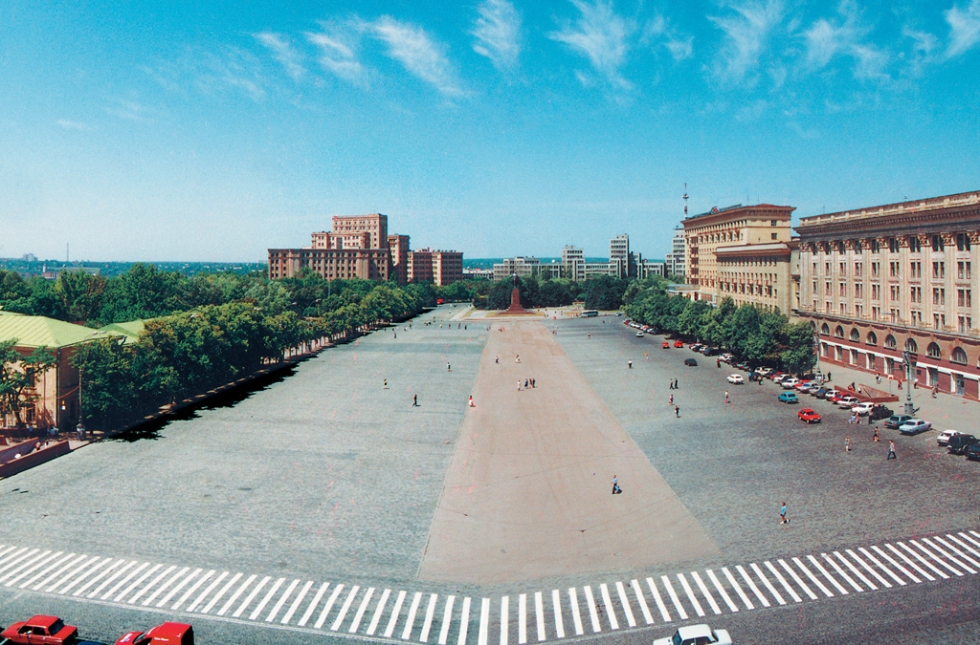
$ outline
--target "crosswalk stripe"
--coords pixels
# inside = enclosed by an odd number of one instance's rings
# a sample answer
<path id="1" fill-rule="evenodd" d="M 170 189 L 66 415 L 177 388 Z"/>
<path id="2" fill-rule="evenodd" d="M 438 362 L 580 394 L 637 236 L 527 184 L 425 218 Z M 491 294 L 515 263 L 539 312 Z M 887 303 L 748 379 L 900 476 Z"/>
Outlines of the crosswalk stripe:
<path id="1" fill-rule="evenodd" d="M 962 548 L 970 552 L 979 557 L 980 557 L 980 551 L 978 551 L 973 548 L 968 544 L 960 540 L 956 537 L 951 534 L 947 534 L 947 538 L 958 545 Z"/>
<path id="2" fill-rule="evenodd" d="M 912 555 L 917 560 L 942 578 L 947 580 L 950 577 L 945 572 L 941 571 L 926 560 L 916 551 L 902 542 L 897 542 L 897 545 Z"/>
<path id="3" fill-rule="evenodd" d="M 106 566 L 113 562 L 114 558 L 104 558 L 80 573 L 75 578 L 71 583 L 58 590 L 57 593 L 63 594 L 67 594 L 83 581 L 90 578 L 97 572 L 104 570 Z M 103 575 L 101 572 L 95 579 L 100 579 Z"/>
<path id="4" fill-rule="evenodd" d="M 257 585 L 253 587 L 245 598 L 239 605 L 237 609 L 233 612 L 232 617 L 236 618 L 240 617 L 255 598 L 270 580 L 272 576 L 264 576 Z"/>
<path id="5" fill-rule="evenodd" d="M 460 621 L 460 628 L 457 639 L 457 645 L 466 645 L 469 623 L 469 619 L 471 604 L 471 597 L 464 597 L 462 605 Z"/>
<path id="6" fill-rule="evenodd" d="M 179 584 L 174 586 L 160 601 L 155 607 L 161 607 L 167 603 L 178 593 L 192 580 L 196 578 L 200 574 L 203 569 L 197 568 L 182 580 Z"/>
<path id="7" fill-rule="evenodd" d="M 813 555 L 809 555 L 807 556 L 811 563 L 811 564 L 821 572 L 825 579 L 832 583 L 842 595 L 848 595 L 849 592 L 827 571 Z"/>
<path id="8" fill-rule="evenodd" d="M 721 570 L 732 587 L 736 592 L 742 601 L 745 607 L 749 610 L 754 610 L 754 605 L 750 600 L 727 567 L 722 567 Z"/>
<path id="9" fill-rule="evenodd" d="M 964 532 L 960 532 L 957 534 L 974 545 L 980 548 L 980 542 Z M 971 531 L 972 534 L 973 532 L 976 536 L 976 533 Z"/>
<path id="10" fill-rule="evenodd" d="M 765 576 L 759 566 L 755 563 L 751 563 L 750 566 L 772 595 L 779 605 L 785 605 L 786 602 L 775 588 Z"/>
<path id="11" fill-rule="evenodd" d="M 417 616 L 418 609 L 422 596 L 422 592 L 415 592 L 406 618 L 406 622 L 401 637 L 402 640 L 406 640 L 410 639 L 411 633 L 414 628 L 414 623 Z"/>
<path id="12" fill-rule="evenodd" d="M 314 629 L 321 629 L 326 620 L 329 613 L 346 584 L 341 583 L 335 586 L 322 610 L 314 624 Z M 396 620 L 398 615 L 397 609 L 400 609 L 400 604 L 396 606 L 396 611 L 393 612 L 392 621 Z M 404 598 L 404 592 L 399 597 L 402 601 Z M 390 637 L 390 634 L 385 635 Z"/>
<path id="13" fill-rule="evenodd" d="M 25 546 L 6 559 L 6 562 L 3 567 L 0 567 L 0 573 L 4 572 L 23 560 L 40 551 L 38 548 L 30 549 Z"/>
<path id="14" fill-rule="evenodd" d="M 216 595 L 211 598 L 205 606 L 201 609 L 201 613 L 208 614 L 217 604 L 224 595 L 244 574 L 239 572 L 234 575 L 219 591 Z M 224 571 L 195 601 L 196 602 L 187 611 L 192 611 L 194 606 L 202 602 L 210 593 L 229 573 Z M 224 611 L 232 605 L 230 601 Z"/>
<path id="15" fill-rule="evenodd" d="M 845 556 L 836 550 L 832 553 L 858 578 L 865 584 L 865 586 L 872 590 L 877 590 L 877 586 L 857 569 L 851 561 L 844 557 Z"/>
<path id="16" fill-rule="evenodd" d="M 775 567 L 770 561 L 764 561 L 764 563 L 771 573 L 777 580 L 781 584 L 783 588 L 791 597 L 796 603 L 802 602 L 801 597 L 793 590 Z"/>
<path id="17" fill-rule="evenodd" d="M 121 602 L 123 598 L 127 596 L 137 587 L 145 582 L 145 580 L 158 571 L 164 565 L 160 564 L 152 566 L 139 575 L 136 579 L 127 586 L 125 586 L 121 592 L 113 598 L 114 602 Z"/>
<path id="18" fill-rule="evenodd" d="M 205 589 L 187 609 L 188 612 L 193 612 L 196 607 L 213 591 L 228 574 L 228 572 L 223 572 Z M 173 609 L 175 609 L 192 594 L 198 586 L 197 583 L 185 596 L 174 605 Z M 200 581 L 201 582 L 207 579 L 207 576 Z"/>
<path id="19" fill-rule="evenodd" d="M 858 592 L 862 592 L 865 590 L 855 583 L 853 579 L 842 569 L 836 560 L 826 553 L 821 553 L 821 557 L 832 566 L 841 577 L 845 579 L 852 588 Z"/>
<path id="20" fill-rule="evenodd" d="M 921 551 L 934 561 L 959 577 L 965 574 L 938 557 L 931 551 L 915 540 L 909 540 L 909 543 Z"/>
<path id="21" fill-rule="evenodd" d="M 140 589 L 128 602 L 128 604 L 133 604 L 143 596 L 147 591 L 151 589 L 161 580 L 172 572 L 176 567 L 176 565 L 171 565 L 150 582 Z"/>
<path id="22" fill-rule="evenodd" d="M 0 546 L 0 565 L 6 558 L 7 554 L 17 549 L 15 546 Z"/>
<path id="23" fill-rule="evenodd" d="M 552 589 L 552 604 L 554 619 L 556 634 L 557 638 L 561 639 L 565 637 L 563 618 L 560 601 L 560 592 L 556 589 Z"/>
<path id="24" fill-rule="evenodd" d="M 22 560 L 11 570 L 2 576 L 0 576 L 0 583 L 12 576 L 18 576 L 12 580 L 15 580 L 21 576 L 20 572 L 26 569 L 31 570 L 33 565 L 39 560 L 43 560 L 52 552 L 49 550 L 40 551 L 36 549 L 33 554 Z M 9 580 L 5 586 L 11 586 Z"/>
<path id="25" fill-rule="evenodd" d="M 816 577 L 804 564 L 799 557 L 793 557 L 792 560 L 797 566 L 810 580 L 814 584 L 823 592 L 826 597 L 834 597 L 834 594 L 824 585 Z"/>
<path id="26" fill-rule="evenodd" d="M 280 622 L 280 624 L 288 624 L 299 607 L 314 583 L 313 581 L 307 581 L 301 590 Z"/>
<path id="27" fill-rule="evenodd" d="M 351 588 L 336 617 L 330 628 L 331 631 L 336 631 L 340 628 L 353 601 L 358 593 L 360 588 L 357 584 L 351 587 Z"/>
<path id="28" fill-rule="evenodd" d="M 733 602 L 715 574 L 711 569 L 707 569 L 706 573 L 721 596 L 729 608 L 733 612 L 738 612 L 739 610 L 738 606 Z"/>
<path id="29" fill-rule="evenodd" d="M 793 569 L 791 569 L 784 559 L 776 560 L 783 568 L 809 597 L 812 600 L 816 600 L 817 597 L 796 573 Z"/>
<path id="30" fill-rule="evenodd" d="M 500 645 L 507 645 L 509 629 L 509 620 L 508 616 L 509 604 L 509 596 L 504 596 L 501 598 L 500 619 L 500 628 L 499 641 Z"/>
<path id="31" fill-rule="evenodd" d="M 692 570 L 691 575 L 701 591 L 715 615 L 721 614 L 721 611 L 719 607 L 698 573 Z"/>
<path id="32" fill-rule="evenodd" d="M 88 559 L 88 556 L 83 554 L 69 559 L 60 561 L 58 565 L 52 569 L 50 573 L 38 583 L 30 588 L 36 591 L 46 588 L 53 580 L 59 579 L 67 572 L 71 572 L 79 563 Z"/>
<path id="33" fill-rule="evenodd" d="M 895 568 L 901 572 L 912 581 L 918 584 L 922 581 L 884 551 L 879 546 L 872 546 L 871 548 L 881 557 L 891 564 Z"/>
<path id="34" fill-rule="evenodd" d="M 901 586 L 905 586 L 907 583 L 896 575 L 892 570 L 884 566 L 869 550 L 862 547 L 858 549 L 861 553 L 877 567 L 886 573 L 891 578 Z"/>
<path id="35" fill-rule="evenodd" d="M 421 632 L 420 631 L 419 641 L 424 643 L 428 641 L 430 631 L 436 605 L 437 598 L 437 594 L 431 593 L 425 615 Z"/>
<path id="36" fill-rule="evenodd" d="M 292 593 L 301 581 L 298 579 L 294 579 L 290 584 L 274 606 L 269 615 L 266 617 L 265 622 L 273 622 L 280 611 Z"/>
<path id="37" fill-rule="evenodd" d="M 676 576 L 681 584 L 682 587 L 699 617 L 703 617 L 705 613 L 699 602 L 695 596 L 686 578 L 683 573 L 678 573 Z"/>
<path id="38" fill-rule="evenodd" d="M 518 645 L 525 645 L 527 641 L 527 632 L 526 625 L 527 615 L 526 594 L 523 593 L 519 595 L 518 602 Z"/>
<path id="39" fill-rule="evenodd" d="M 249 620 L 256 620 L 261 614 L 261 613 L 265 608 L 267 604 L 278 590 L 285 580 L 285 578 L 279 578 L 273 585 L 249 616 Z M 247 606 L 248 602 L 243 604 Z"/>
<path id="40" fill-rule="evenodd" d="M 601 627 L 598 616 L 596 603 L 592 591 L 591 586 L 586 585 L 582 588 L 586 598 L 586 603 L 589 611 L 593 633 L 597 633 L 601 632 Z"/>
<path id="41" fill-rule="evenodd" d="M 74 565 L 69 567 L 62 571 L 62 576 L 56 579 L 44 590 L 49 593 L 62 593 L 62 589 L 77 577 L 84 577 L 86 571 L 100 560 L 99 556 L 86 557 L 84 556 L 76 561 Z"/>
<path id="42" fill-rule="evenodd" d="M 376 630 L 383 612 L 383 610 L 390 595 L 390 589 L 385 588 L 379 599 L 374 612 L 372 619 L 366 632 L 366 635 L 373 636 Z M 305 623 L 305 620 L 299 624 L 301 625 Z"/>
<path id="43" fill-rule="evenodd" d="M 671 622 L 670 615 L 661 597 L 658 589 L 652 577 L 647 577 L 646 581 L 651 592 L 654 598 L 662 617 L 665 622 Z"/>
<path id="44" fill-rule="evenodd" d="M 929 581 L 933 581 L 936 579 L 926 571 L 920 567 L 904 553 L 891 544 L 886 544 L 885 546 L 894 553 L 906 563 Z"/>
<path id="45" fill-rule="evenodd" d="M 186 574 L 190 569 L 190 567 L 184 567 L 178 571 L 178 572 L 168 579 L 149 596 L 142 604 L 142 606 L 147 606 L 151 603 L 165 591 L 177 580 Z"/>
<path id="46" fill-rule="evenodd" d="M 233 593 L 226 603 L 219 609 L 217 615 L 222 616 L 230 609 L 244 591 L 258 576 L 253 574 L 248 577 Z M 236 574 L 220 591 L 208 604 L 201 613 L 209 613 L 210 609 L 214 607 L 219 599 L 235 584 L 235 582 L 241 578 L 242 574 Z"/>
<path id="47" fill-rule="evenodd" d="M 632 608 L 626 595 L 625 589 L 621 581 L 617 581 L 616 586 L 621 605 L 629 627 L 635 627 L 636 623 L 635 618 L 632 612 Z"/>
<path id="48" fill-rule="evenodd" d="M 29 578 L 20 584 L 18 588 L 23 589 L 28 588 L 39 580 L 43 579 L 53 571 L 57 571 L 67 563 L 75 558 L 76 553 L 69 553 L 57 558 L 53 561 L 50 561 L 33 575 L 33 577 Z"/>
<path id="49" fill-rule="evenodd" d="M 535 612 L 536 622 L 537 638 L 539 642 L 545 641 L 546 637 L 545 620 L 544 613 L 542 592 L 536 592 L 534 597 L 535 603 Z"/>
<path id="50" fill-rule="evenodd" d="M 862 568 L 872 575 L 886 588 L 890 588 L 892 585 L 873 569 L 851 549 L 844 550 L 850 555 L 853 560 L 860 564 Z"/>
<path id="51" fill-rule="evenodd" d="M 631 586 L 638 604 L 640 608 L 647 625 L 654 623 L 653 619 L 639 583 L 637 579 L 633 579 L 631 582 Z"/>
<path id="52" fill-rule="evenodd" d="M 407 591 L 399 590 L 397 597 L 384 632 L 384 638 L 390 638 L 392 635 L 396 626 L 402 606 L 407 595 Z"/>
<path id="53" fill-rule="evenodd" d="M 681 604 L 676 592 L 667 576 L 661 576 L 661 580 L 668 592 L 669 596 L 681 619 L 685 621 L 688 617 L 687 612 Z"/>
<path id="54" fill-rule="evenodd" d="M 364 615 L 375 590 L 374 586 L 367 589 L 367 590 L 362 600 L 348 629 L 348 633 L 352 634 L 357 633 Z"/>
<path id="55" fill-rule="evenodd" d="M 44 566 L 51 561 L 59 557 L 63 552 L 59 551 L 55 552 L 46 551 L 43 555 L 33 562 L 31 566 L 20 570 L 17 575 L 12 577 L 5 582 L 5 586 L 10 587 L 23 578 Z"/>
<path id="56" fill-rule="evenodd" d="M 619 628 L 618 620 L 613 608 L 607 585 L 605 582 L 600 585 L 600 591 L 606 611 L 608 621 L 611 629 L 615 630 Z"/>
<path id="57" fill-rule="evenodd" d="M 447 645 L 448 635 L 451 625 L 453 605 L 454 606 L 455 595 L 448 595 L 446 601 L 439 636 L 437 641 L 439 645 Z"/>
<path id="58" fill-rule="evenodd" d="M 976 567 L 980 567 L 980 564 L 967 555 L 963 553 L 938 536 L 933 536 L 931 541 L 942 545 L 942 547 L 936 546 L 935 548 L 946 552 L 948 558 L 954 561 L 971 574 L 976 574 L 976 570 L 963 564 L 961 560 L 969 563 Z M 951 555 L 950 552 L 955 553 L 956 556 Z M 923 541 L 929 541 L 924 538 Z"/>
<path id="59" fill-rule="evenodd" d="M 478 641 L 478 645 L 488 645 L 488 640 L 489 620 L 490 602 L 490 598 L 481 598 L 481 610 L 479 626 Z"/>
<path id="60" fill-rule="evenodd" d="M 103 595 L 100 598 L 100 600 L 106 600 L 113 595 L 133 578 L 146 568 L 150 566 L 149 563 L 141 563 L 129 572 Z M 111 578 L 107 583 L 112 581 Z"/>
<path id="61" fill-rule="evenodd" d="M 770 604 L 768 600 L 760 591 L 745 569 L 739 564 L 736 569 L 759 601 L 764 607 L 770 607 Z M 749 608 L 751 609 L 751 603 L 749 603 Z"/>
<path id="62" fill-rule="evenodd" d="M 84 585 L 76 590 L 72 595 L 75 596 L 80 596 L 90 588 L 117 569 L 116 568 L 127 561 L 124 559 L 117 559 L 110 566 L 106 568 L 98 575 L 91 579 Z"/>

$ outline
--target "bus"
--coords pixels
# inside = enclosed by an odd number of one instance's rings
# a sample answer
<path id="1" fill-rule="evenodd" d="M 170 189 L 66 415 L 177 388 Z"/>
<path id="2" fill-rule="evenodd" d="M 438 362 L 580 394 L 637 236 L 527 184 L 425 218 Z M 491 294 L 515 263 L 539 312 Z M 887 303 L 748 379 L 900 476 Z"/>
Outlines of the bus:
<path id="1" fill-rule="evenodd" d="M 598 315 L 598 311 L 596 310 L 584 310 L 581 315 L 581 317 L 597 317 Z"/>

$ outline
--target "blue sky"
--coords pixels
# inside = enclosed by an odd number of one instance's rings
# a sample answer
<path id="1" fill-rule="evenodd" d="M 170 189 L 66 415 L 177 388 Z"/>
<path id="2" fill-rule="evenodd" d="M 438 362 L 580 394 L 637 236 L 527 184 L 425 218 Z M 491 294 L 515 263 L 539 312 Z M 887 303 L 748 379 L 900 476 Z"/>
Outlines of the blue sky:
<path id="1" fill-rule="evenodd" d="M 767 202 L 797 206 L 797 216 L 980 189 L 980 0 L 818 3 L 787 0 L 633 1 L 609 0 L 414 2 L 42 2 L 6 0 L 0 4 L 0 256 L 62 257 L 70 241 L 73 259 L 264 261 L 267 248 L 304 246 L 313 230 L 329 229 L 331 215 L 387 212 L 391 231 L 412 235 L 412 246 L 460 249 L 468 256 L 558 255 L 563 244 L 582 246 L 589 255 L 606 255 L 609 237 L 627 231 L 635 251 L 662 258 L 682 213 L 685 182 L 692 213 L 735 203 Z"/>

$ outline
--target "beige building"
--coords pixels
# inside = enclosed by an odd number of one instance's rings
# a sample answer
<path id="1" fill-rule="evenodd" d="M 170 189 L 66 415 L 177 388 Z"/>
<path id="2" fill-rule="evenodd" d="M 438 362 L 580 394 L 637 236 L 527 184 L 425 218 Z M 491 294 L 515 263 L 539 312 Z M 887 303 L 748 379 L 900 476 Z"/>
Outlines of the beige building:
<path id="1" fill-rule="evenodd" d="M 462 257 L 462 252 L 426 249 L 415 250 L 408 253 L 408 282 L 431 282 L 439 286 L 444 286 L 463 280 Z"/>
<path id="2" fill-rule="evenodd" d="M 791 218 L 794 207 L 761 204 L 752 206 L 734 206 L 688 217 L 683 220 L 686 260 L 686 279 L 692 290 L 686 293 L 692 298 L 717 303 L 721 298 L 730 297 L 738 304 L 753 304 L 767 310 L 777 310 L 788 314 L 796 303 L 795 284 L 797 243 L 792 239 Z"/>
<path id="3" fill-rule="evenodd" d="M 980 331 L 973 323 L 980 320 L 980 302 L 974 303 L 972 295 L 980 286 L 971 269 L 980 264 L 980 191 L 801 218 L 799 227 L 801 275 L 798 315 L 812 321 L 819 337 L 821 359 L 904 380 L 902 350 L 912 351 L 916 359 L 916 376 L 919 384 L 974 398 L 980 393 Z"/>
<path id="4" fill-rule="evenodd" d="M 391 255 L 387 230 L 387 216 L 382 214 L 372 214 L 361 216 L 333 216 L 333 230 L 329 232 L 316 232 L 312 234 L 311 246 L 299 249 L 269 249 L 269 279 L 280 279 L 295 276 L 302 268 L 308 268 L 328 280 L 360 279 L 386 281 L 398 273 L 392 270 L 396 265 Z M 392 236 L 399 238 L 398 254 L 408 253 L 408 236 Z"/>

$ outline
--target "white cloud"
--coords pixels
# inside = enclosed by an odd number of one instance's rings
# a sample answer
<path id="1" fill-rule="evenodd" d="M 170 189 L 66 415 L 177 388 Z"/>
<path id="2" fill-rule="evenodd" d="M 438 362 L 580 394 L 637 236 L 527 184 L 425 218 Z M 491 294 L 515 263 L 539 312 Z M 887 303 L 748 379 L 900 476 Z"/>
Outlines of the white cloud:
<path id="1" fill-rule="evenodd" d="M 664 46 L 676 62 L 688 59 L 693 55 L 693 36 L 680 34 L 663 15 L 658 14 L 644 26 L 640 43 L 646 44 L 655 43 Z"/>
<path id="2" fill-rule="evenodd" d="M 256 102 L 265 98 L 267 82 L 261 71 L 262 66 L 257 57 L 242 49 L 235 47 L 228 47 L 219 53 L 206 52 L 197 64 L 199 71 L 196 81 L 199 88 L 206 93 L 212 93 L 221 89 L 230 88 L 241 92 Z"/>
<path id="3" fill-rule="evenodd" d="M 892 55 L 886 50 L 866 40 L 872 29 L 863 25 L 857 8 L 850 0 L 843 0 L 838 7 L 839 20 L 819 19 L 810 28 L 803 32 L 803 36 L 806 48 L 806 67 L 810 70 L 817 70 L 825 68 L 839 55 L 853 59 L 853 77 L 858 80 L 891 81 L 888 68 L 892 61 Z"/>
<path id="4" fill-rule="evenodd" d="M 771 33 L 782 21 L 784 13 L 782 0 L 747 0 L 740 3 L 731 1 L 729 5 L 734 13 L 727 16 L 708 17 L 724 33 L 726 40 L 719 53 L 714 69 L 716 75 L 726 83 L 737 84 L 743 82 L 758 65 L 760 57 L 764 51 Z M 748 78 L 751 84 L 755 82 L 755 77 Z"/>
<path id="5" fill-rule="evenodd" d="M 478 7 L 479 16 L 471 33 L 478 40 L 473 46 L 474 51 L 490 59 L 497 68 L 503 70 L 510 70 L 516 67 L 521 49 L 520 39 L 521 23 L 521 16 L 512 4 L 507 0 L 487 0 Z"/>
<path id="6" fill-rule="evenodd" d="M 253 35 L 259 43 L 271 51 L 273 56 L 283 67 L 286 71 L 295 81 L 299 81 L 305 74 L 306 70 L 302 64 L 302 55 L 293 48 L 288 39 L 279 34 L 268 32 L 262 32 Z"/>
<path id="7" fill-rule="evenodd" d="M 66 130 L 87 131 L 93 130 L 93 128 L 87 124 L 76 121 L 64 119 L 57 119 L 56 124 L 61 128 Z"/>
<path id="8" fill-rule="evenodd" d="M 432 40 L 422 28 L 398 21 L 389 16 L 382 16 L 372 23 L 364 23 L 364 28 L 373 36 L 383 42 L 387 47 L 388 56 L 401 63 L 407 71 L 431 85 L 446 96 L 460 96 L 465 94 L 458 81 L 454 70 L 446 54 L 446 47 Z"/>
<path id="9" fill-rule="evenodd" d="M 958 6 L 954 6 L 945 12 L 944 16 L 950 27 L 950 38 L 946 52 L 946 58 L 954 58 L 964 53 L 975 46 L 980 40 L 980 0 L 972 0 L 966 8 L 962 9 Z"/>
<path id="10" fill-rule="evenodd" d="M 368 71 L 358 59 L 357 52 L 359 33 L 358 29 L 346 29 L 334 24 L 325 22 L 321 24 L 323 31 L 319 33 L 306 33 L 307 40 L 321 51 L 318 61 L 322 68 L 340 78 L 355 85 L 366 88 L 368 84 Z"/>
<path id="11" fill-rule="evenodd" d="M 912 45 L 909 60 L 910 71 L 914 74 L 919 74 L 924 66 L 934 60 L 934 54 L 938 46 L 936 37 L 932 34 L 925 32 L 915 30 L 906 26 L 903 30 L 903 36 L 912 40 Z"/>
<path id="12" fill-rule="evenodd" d="M 107 113 L 118 118 L 131 121 L 146 123 L 151 121 L 146 107 L 134 100 L 118 100 L 112 105 L 106 108 Z"/>
<path id="13" fill-rule="evenodd" d="M 560 30 L 549 34 L 549 38 L 568 45 L 572 50 L 588 59 L 595 70 L 605 78 L 609 84 L 618 89 L 627 90 L 632 89 L 632 84 L 620 74 L 620 68 L 625 63 L 629 47 L 627 41 L 635 30 L 635 25 L 615 13 L 611 1 L 605 0 L 595 0 L 591 3 L 581 0 L 570 0 L 581 14 L 574 24 L 565 24 Z"/>

